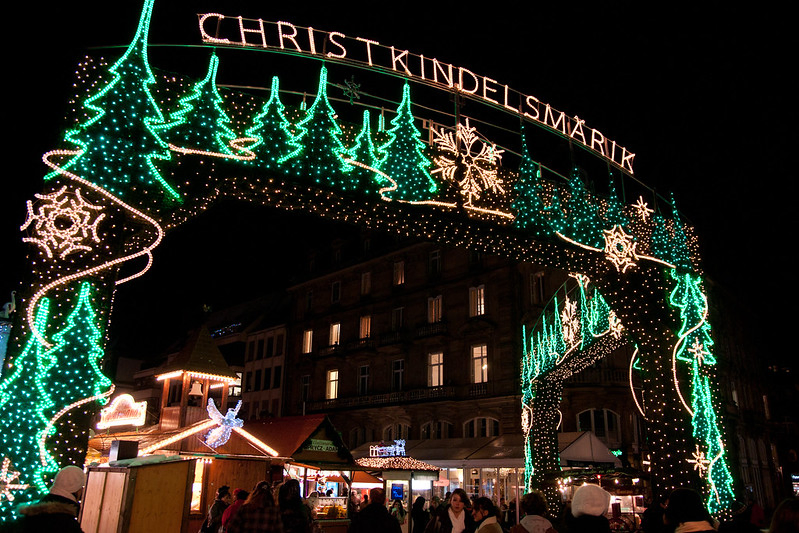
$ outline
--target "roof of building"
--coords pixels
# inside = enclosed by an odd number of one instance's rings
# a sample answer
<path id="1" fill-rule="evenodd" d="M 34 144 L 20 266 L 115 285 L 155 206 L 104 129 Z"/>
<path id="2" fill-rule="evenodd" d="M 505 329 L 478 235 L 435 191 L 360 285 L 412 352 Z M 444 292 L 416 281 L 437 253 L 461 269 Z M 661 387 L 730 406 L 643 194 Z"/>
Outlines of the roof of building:
<path id="1" fill-rule="evenodd" d="M 191 333 L 183 347 L 177 355 L 156 371 L 158 375 L 181 370 L 221 376 L 236 379 L 236 374 L 227 363 L 222 353 L 213 339 L 207 327 L 202 327 Z"/>

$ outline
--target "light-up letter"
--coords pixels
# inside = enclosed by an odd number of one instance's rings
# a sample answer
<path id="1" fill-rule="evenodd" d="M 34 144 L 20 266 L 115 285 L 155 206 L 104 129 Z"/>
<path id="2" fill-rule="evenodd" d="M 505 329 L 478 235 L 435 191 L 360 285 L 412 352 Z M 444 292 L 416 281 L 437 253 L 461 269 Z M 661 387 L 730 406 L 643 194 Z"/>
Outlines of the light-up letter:
<path id="1" fill-rule="evenodd" d="M 525 111 L 524 116 L 533 120 L 540 121 L 540 116 L 539 107 L 540 101 L 535 97 L 530 95 L 526 97 L 525 102 L 527 106 L 530 110 L 534 112 L 534 115 L 529 113 Z"/>
<path id="2" fill-rule="evenodd" d="M 205 42 L 209 42 L 223 44 L 230 44 L 230 41 L 227 39 L 220 39 L 215 37 L 211 37 L 204 29 L 204 24 L 207 18 L 212 17 L 216 17 L 218 20 L 218 25 L 225 16 L 217 13 L 209 13 L 201 16 L 199 20 L 199 27 L 201 34 L 202 40 Z"/>
<path id="3" fill-rule="evenodd" d="M 391 45 L 392 66 L 392 70 L 397 70 L 396 66 L 398 63 L 402 66 L 406 74 L 410 76 L 412 75 L 406 64 L 408 52 L 407 50 L 403 51 L 398 55 L 397 54 L 395 48 Z"/>
<path id="4" fill-rule="evenodd" d="M 498 91 L 494 88 L 489 88 L 489 82 L 495 84 L 497 83 L 496 80 L 483 76 L 483 86 L 482 97 L 487 100 L 494 103 L 499 104 L 498 101 L 488 96 L 489 92 L 495 93 Z"/>
<path id="5" fill-rule="evenodd" d="M 284 40 L 291 41 L 294 45 L 295 49 L 299 52 L 303 51 L 299 45 L 296 40 L 297 30 L 295 26 L 291 23 L 282 21 L 277 21 L 280 43 L 280 48 L 285 50 Z M 291 29 L 291 33 L 289 34 L 284 33 L 284 26 Z"/>
<path id="6" fill-rule="evenodd" d="M 553 111 L 550 105 L 546 103 L 544 119 L 543 123 L 550 126 L 554 129 L 559 129 L 559 126 L 563 134 L 567 133 L 566 121 L 566 117 L 564 112 L 558 112 L 560 113 L 557 120 L 554 119 Z"/>
<path id="7" fill-rule="evenodd" d="M 448 87 L 453 88 L 453 67 L 450 63 L 445 65 L 449 68 L 447 72 L 444 71 L 441 64 L 436 58 L 432 59 L 433 63 L 433 81 L 437 83 L 439 82 L 438 76 L 439 72 L 440 72 Z"/>
<path id="8" fill-rule="evenodd" d="M 356 37 L 356 40 L 366 43 L 367 57 L 369 66 L 373 66 L 371 51 L 371 44 L 379 45 L 379 42 L 366 39 L 360 37 Z"/>
<path id="9" fill-rule="evenodd" d="M 467 69 L 459 67 L 459 82 L 458 87 L 460 91 L 465 92 L 470 94 L 474 94 L 477 92 L 479 85 L 479 80 L 476 75 Z M 468 73 L 471 77 L 474 83 L 474 89 L 469 90 L 464 87 L 464 73 Z"/>
<path id="10" fill-rule="evenodd" d="M 583 130 L 583 124 L 586 122 L 577 116 L 575 116 L 575 124 L 570 134 L 570 137 L 576 139 L 578 136 L 582 144 L 587 144 L 585 136 Z"/>
<path id="11" fill-rule="evenodd" d="M 246 33 L 253 33 L 260 34 L 263 48 L 267 48 L 266 38 L 263 21 L 262 19 L 258 19 L 259 25 L 259 29 L 253 29 L 245 28 L 243 24 L 243 19 L 240 15 L 238 18 L 241 37 L 241 45 L 248 45 L 246 38 Z"/>
<path id="12" fill-rule="evenodd" d="M 346 57 L 346 50 L 344 46 L 333 38 L 336 37 L 347 38 L 344 34 L 337 32 L 330 32 L 328 35 L 328 39 L 330 43 L 340 48 L 342 53 L 336 54 L 332 52 L 327 52 L 326 57 L 332 57 L 342 59 Z"/>
<path id="13" fill-rule="evenodd" d="M 603 156 L 605 156 L 605 139 L 603 135 L 597 130 L 592 128 L 591 143 L 590 148 L 591 148 L 597 151 Z"/>

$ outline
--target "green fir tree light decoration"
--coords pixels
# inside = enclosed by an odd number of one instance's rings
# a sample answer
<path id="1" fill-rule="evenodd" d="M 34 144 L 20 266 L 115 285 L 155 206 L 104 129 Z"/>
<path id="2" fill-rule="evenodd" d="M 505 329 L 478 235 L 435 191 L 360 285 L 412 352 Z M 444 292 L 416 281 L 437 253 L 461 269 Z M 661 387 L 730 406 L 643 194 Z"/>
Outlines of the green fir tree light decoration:
<path id="1" fill-rule="evenodd" d="M 437 192 L 438 188 L 429 171 L 432 164 L 431 160 L 425 155 L 425 145 L 421 138 L 421 132 L 416 128 L 411 110 L 410 85 L 406 82 L 403 89 L 403 98 L 397 109 L 397 116 L 391 120 L 392 128 L 387 131 L 389 140 L 377 149 L 381 157 L 379 169 L 393 179 L 397 185 L 397 189 L 386 193 L 393 199 L 409 201 L 419 201 L 428 199 Z"/>
<path id="2" fill-rule="evenodd" d="M 688 245 L 688 240 L 678 209 L 677 211 L 676 202 L 673 192 L 670 199 L 672 207 L 673 233 L 673 238 L 671 246 L 673 263 L 679 271 L 688 272 L 694 272 L 694 267 Z"/>
<path id="3" fill-rule="evenodd" d="M 212 52 L 206 76 L 194 85 L 191 91 L 179 100 L 179 107 L 170 114 L 170 120 L 156 129 L 173 145 L 181 148 L 226 155 L 234 155 L 229 143 L 238 137 L 230 127 L 231 120 L 224 108 L 224 100 L 217 90 L 216 80 L 220 59 Z"/>
<path id="4" fill-rule="evenodd" d="M 328 100 L 327 91 L 327 69 L 323 66 L 320 73 L 319 86 L 316 98 L 311 106 L 306 112 L 305 118 L 296 125 L 299 130 L 296 141 L 302 148 L 300 156 L 306 172 L 316 183 L 339 189 L 344 188 L 347 180 L 344 176 L 353 167 L 343 162 L 342 156 L 347 156 L 347 151 L 341 140 L 342 131 L 335 118 L 336 114 Z"/>
<path id="5" fill-rule="evenodd" d="M 597 248 L 604 248 L 604 243 L 602 230 L 603 224 L 598 213 L 597 207 L 590 194 L 583 183 L 579 175 L 579 169 L 574 168 L 569 181 L 569 198 L 567 203 L 568 219 L 566 226 L 566 236 L 581 244 Z"/>
<path id="6" fill-rule="evenodd" d="M 691 389 L 692 434 L 697 443 L 695 451 L 686 449 L 685 453 L 694 453 L 686 458 L 706 484 L 707 507 L 713 513 L 731 508 L 734 501 L 733 481 L 727 461 L 722 432 L 716 416 L 719 406 L 714 403 L 714 392 L 711 386 L 713 375 L 712 369 L 717 363 L 713 350 L 710 324 L 707 320 L 708 306 L 700 276 L 689 273 L 680 273 L 672 268 L 669 273 L 676 284 L 669 297 L 669 304 L 674 308 L 679 309 L 681 325 L 677 334 L 678 342 L 675 357 L 689 366 Z"/>
<path id="7" fill-rule="evenodd" d="M 541 198 L 541 168 L 531 157 L 526 137 L 525 126 L 522 122 L 521 131 L 521 138 L 522 150 L 518 178 L 514 186 L 515 197 L 511 205 L 512 210 L 516 213 L 513 224 L 515 228 L 533 231 L 536 235 L 545 235 L 549 233 L 548 226 L 544 221 L 544 215 L 545 207 Z"/>
<path id="8" fill-rule="evenodd" d="M 606 224 L 607 228 L 612 228 L 616 226 L 627 228 L 629 221 L 628 217 L 623 213 L 623 204 L 619 197 L 616 185 L 616 176 L 611 172 L 609 176 L 609 197 L 607 205 L 606 220 Z"/>
<path id="9" fill-rule="evenodd" d="M 37 337 L 29 333 L 28 340 L 23 349 L 9 365 L 0 386 L 0 462 L 8 456 L 15 470 L 20 473 L 17 483 L 29 486 L 24 490 L 13 492 L 14 502 L 0 497 L 0 525 L 14 518 L 14 510 L 17 505 L 31 502 L 39 498 L 48 488 L 41 483 L 45 469 L 42 465 L 36 437 L 44 428 L 47 422 L 38 410 L 39 406 L 52 404 L 41 370 L 42 360 L 45 349 Z M 50 300 L 44 297 L 37 307 L 34 324 L 38 331 L 45 332 L 50 311 Z"/>
<path id="10" fill-rule="evenodd" d="M 53 405 L 43 404 L 39 407 L 44 418 L 50 419 L 64 408 L 87 398 L 99 396 L 108 391 L 112 386 L 111 380 L 103 374 L 99 364 L 104 354 L 102 332 L 98 326 L 96 312 L 91 301 L 92 285 L 88 282 L 81 282 L 75 304 L 63 327 L 53 335 L 54 345 L 43 355 L 48 361 L 47 385 Z M 83 463 L 88 442 L 88 432 L 89 422 L 96 409 L 97 403 L 102 404 L 108 400 L 99 397 L 98 402 L 91 402 L 75 407 L 60 418 L 55 425 L 56 430 L 48 443 L 57 463 L 62 465 Z M 61 435 L 69 437 L 60 440 Z"/>
<path id="11" fill-rule="evenodd" d="M 83 105 L 92 117 L 66 132 L 65 141 L 77 146 L 80 152 L 62 166 L 83 178 L 119 196 L 123 196 L 132 184 L 139 183 L 148 187 L 157 186 L 167 198 L 180 201 L 180 194 L 162 178 L 155 162 L 170 160 L 171 155 L 168 147 L 155 130 L 155 125 L 164 121 L 161 110 L 151 95 L 150 86 L 156 82 L 148 62 L 147 39 L 154 0 L 145 0 L 135 37 L 126 51 L 109 70 L 112 76 L 102 89 L 85 100 Z M 59 173 L 54 171 L 46 175 L 44 179 L 51 179 Z"/>
<path id="12" fill-rule="evenodd" d="M 349 151 L 350 157 L 365 166 L 354 165 L 350 176 L 349 189 L 361 191 L 362 194 L 369 195 L 377 195 L 381 185 L 389 185 L 382 179 L 378 181 L 378 177 L 372 169 L 377 168 L 379 162 L 375 148 L 373 143 L 370 122 L 370 114 L 368 110 L 364 110 L 362 127 Z"/>
<path id="13" fill-rule="evenodd" d="M 279 76 L 272 76 L 270 97 L 253 120 L 253 125 L 245 132 L 248 137 L 255 138 L 256 142 L 248 147 L 256 154 L 255 164 L 271 170 L 281 169 L 286 172 L 292 168 L 292 163 L 302 150 L 291 131 L 291 125 L 285 115 L 285 107 L 281 101 L 279 93 Z"/>

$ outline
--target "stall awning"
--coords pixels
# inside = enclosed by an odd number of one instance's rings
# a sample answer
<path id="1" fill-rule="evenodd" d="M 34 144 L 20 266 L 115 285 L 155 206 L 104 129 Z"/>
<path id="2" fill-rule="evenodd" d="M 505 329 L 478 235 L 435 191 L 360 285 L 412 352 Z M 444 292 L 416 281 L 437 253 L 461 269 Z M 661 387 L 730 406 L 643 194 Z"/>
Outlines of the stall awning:
<path id="1" fill-rule="evenodd" d="M 622 467 L 620 459 L 612 454 L 606 445 L 593 433 L 589 431 L 582 432 L 567 432 L 558 434 L 558 441 L 561 460 L 562 465 L 567 466 L 571 463 L 577 463 L 582 465 L 589 464 L 611 464 L 616 467 Z"/>

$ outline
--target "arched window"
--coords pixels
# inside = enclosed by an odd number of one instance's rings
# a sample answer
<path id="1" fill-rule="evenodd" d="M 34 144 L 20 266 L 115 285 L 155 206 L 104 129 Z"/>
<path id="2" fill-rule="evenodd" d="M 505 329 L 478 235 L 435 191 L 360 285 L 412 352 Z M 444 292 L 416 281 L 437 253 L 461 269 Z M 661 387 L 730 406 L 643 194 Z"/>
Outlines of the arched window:
<path id="1" fill-rule="evenodd" d="M 470 420 L 464 423 L 463 428 L 464 437 L 484 437 L 499 436 L 499 420 L 493 418 L 479 417 Z"/>
<path id="2" fill-rule="evenodd" d="M 394 440 L 406 439 L 406 441 L 409 437 L 410 426 L 407 424 L 400 423 L 396 423 L 383 427 L 383 441 L 390 442 Z"/>
<path id="3" fill-rule="evenodd" d="M 349 444 L 351 450 L 357 447 L 366 442 L 366 432 L 365 428 L 361 427 L 355 427 L 350 430 L 350 440 Z"/>
<path id="4" fill-rule="evenodd" d="M 422 439 L 443 439 L 453 437 L 453 424 L 443 421 L 435 421 L 431 420 L 421 426 L 420 437 Z"/>
<path id="5" fill-rule="evenodd" d="M 620 416 L 611 410 L 607 409 L 589 409 L 579 413 L 577 423 L 579 431 L 591 431 L 601 440 L 607 444 L 614 447 L 619 445 L 621 441 Z"/>

